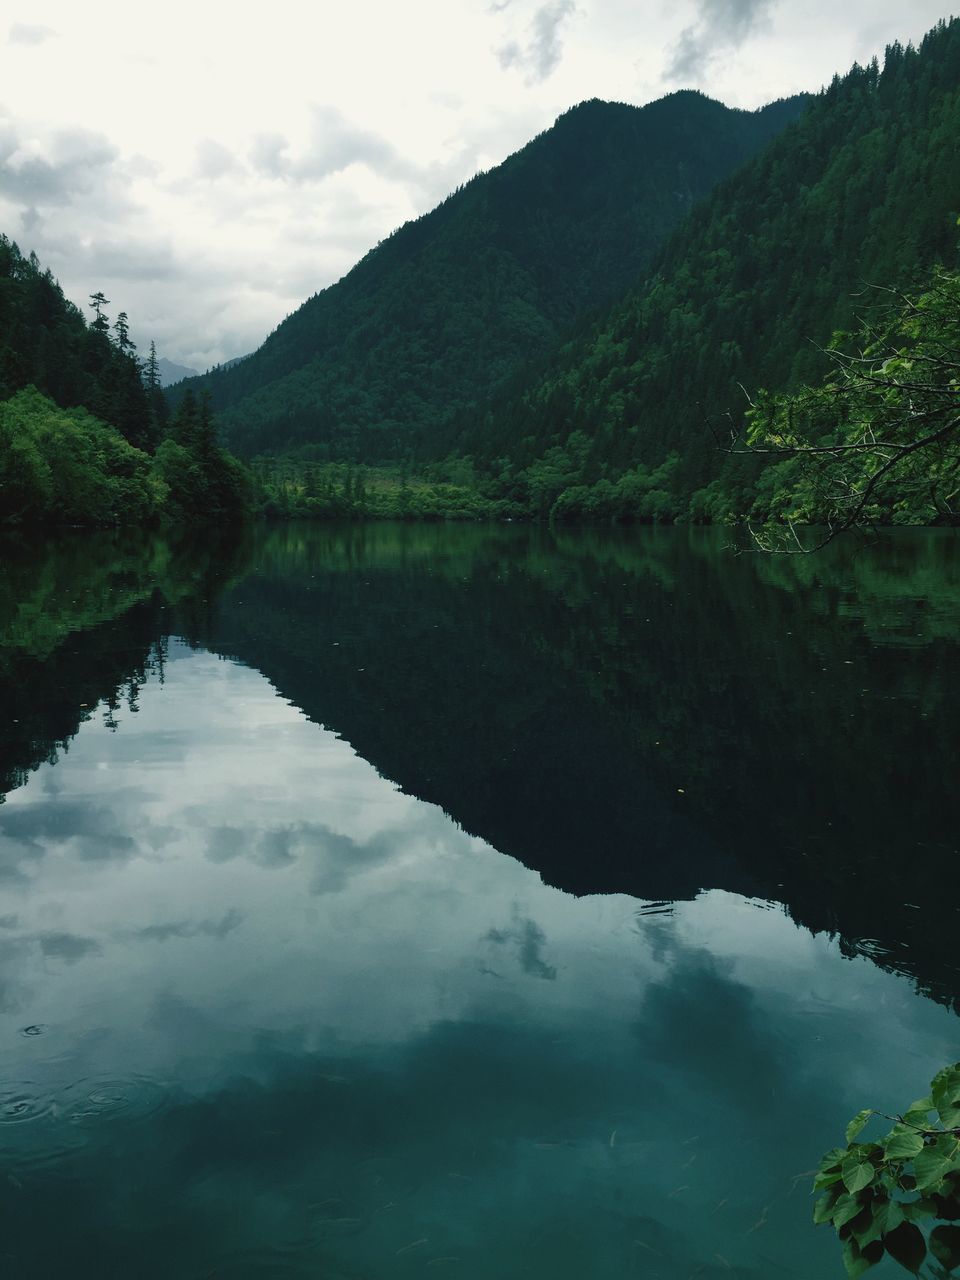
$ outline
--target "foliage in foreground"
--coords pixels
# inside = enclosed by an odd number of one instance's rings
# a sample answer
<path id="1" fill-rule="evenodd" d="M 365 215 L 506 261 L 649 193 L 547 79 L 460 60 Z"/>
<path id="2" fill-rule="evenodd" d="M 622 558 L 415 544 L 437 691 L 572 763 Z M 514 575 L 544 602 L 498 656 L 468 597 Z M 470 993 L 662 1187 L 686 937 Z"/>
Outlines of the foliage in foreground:
<path id="1" fill-rule="evenodd" d="M 793 530 L 795 524 L 826 525 L 828 538 L 854 525 L 875 523 L 955 523 L 960 521 L 960 274 L 939 270 L 919 296 L 883 290 L 886 303 L 865 321 L 853 339 L 840 334 L 831 352 L 832 371 L 820 386 L 805 388 L 794 396 L 760 396 L 749 416 L 748 442 L 755 454 L 778 459 L 761 477 L 754 509 L 762 511 L 768 524 L 757 540 L 764 549 L 806 549 Z"/>
<path id="2" fill-rule="evenodd" d="M 928 1259 L 939 1265 L 938 1275 L 950 1275 L 960 1264 L 960 1163 L 960 1062 L 941 1070 L 932 1081 L 930 1095 L 913 1102 L 902 1115 L 884 1117 L 895 1121 L 894 1127 L 876 1142 L 855 1141 L 873 1117 L 886 1114 L 868 1109 L 859 1112 L 846 1128 L 847 1147 L 833 1149 L 823 1157 L 813 1187 L 824 1192 L 814 1208 L 814 1223 L 832 1223 L 841 1242 L 845 1267 L 850 1278 L 860 1276 L 888 1255 L 915 1275 Z M 928 1235 L 920 1228 L 937 1222 Z"/>

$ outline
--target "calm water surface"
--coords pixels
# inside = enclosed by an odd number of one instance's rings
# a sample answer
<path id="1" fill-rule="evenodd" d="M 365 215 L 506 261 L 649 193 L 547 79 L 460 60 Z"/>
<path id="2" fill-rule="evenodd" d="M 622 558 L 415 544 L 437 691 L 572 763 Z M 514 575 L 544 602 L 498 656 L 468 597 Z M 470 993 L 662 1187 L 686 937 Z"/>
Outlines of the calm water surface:
<path id="1" fill-rule="evenodd" d="M 960 732 L 960 542 L 951 534 L 907 535 L 798 562 L 732 555 L 722 536 L 684 531 L 609 534 L 377 526 L 264 529 L 231 544 L 197 546 L 76 536 L 44 551 L 5 546 L 0 588 L 0 1255 L 8 1277 L 308 1277 L 359 1280 L 399 1277 L 817 1279 L 844 1274 L 831 1231 L 812 1227 L 808 1173 L 860 1106 L 901 1108 L 957 1050 L 957 761 Z"/>

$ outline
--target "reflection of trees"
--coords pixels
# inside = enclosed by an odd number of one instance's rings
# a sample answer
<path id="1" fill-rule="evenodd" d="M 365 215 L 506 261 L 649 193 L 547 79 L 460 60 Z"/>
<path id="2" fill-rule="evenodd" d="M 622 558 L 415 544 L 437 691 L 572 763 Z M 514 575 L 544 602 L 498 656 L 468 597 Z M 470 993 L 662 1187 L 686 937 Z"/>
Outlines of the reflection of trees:
<path id="1" fill-rule="evenodd" d="M 101 702 L 109 725 L 122 702 L 135 706 L 140 686 L 153 674 L 162 673 L 170 606 L 177 605 L 183 617 L 204 620 L 218 592 L 243 560 L 242 541 L 176 542 L 153 536 L 105 533 L 62 538 L 39 547 L 9 540 L 4 544 L 0 580 L 0 722 L 5 727 L 0 740 L 0 796 L 24 782 L 31 769 L 56 757 Z"/>
<path id="2" fill-rule="evenodd" d="M 121 547 L 108 536 L 76 540 L 42 555 L 7 558 L 0 605 L 0 694 L 11 733 L 0 744 L 0 786 L 7 789 L 70 737 L 98 700 L 116 704 L 156 667 L 165 635 L 176 634 L 252 664 L 309 716 L 341 734 L 385 775 L 568 891 L 624 891 L 646 898 L 677 899 L 714 885 L 785 902 L 800 922 L 841 933 L 844 947 L 910 973 L 943 999 L 960 993 L 953 955 L 949 894 L 960 809 L 951 769 L 960 747 L 956 700 L 960 574 L 951 533 L 899 537 L 874 552 L 837 545 L 815 559 L 732 556 L 718 537 L 699 531 L 610 535 L 507 528 L 378 526 L 267 529 L 241 545 Z"/>
<path id="3" fill-rule="evenodd" d="M 288 556 L 290 532 L 268 540 L 236 609 L 227 596 L 212 641 L 257 666 L 309 715 L 339 732 L 386 775 L 561 886 L 579 892 L 622 890 L 647 898 L 683 897 L 714 885 L 787 902 L 799 921 L 844 934 L 846 946 L 919 976 L 943 995 L 960 990 L 941 932 L 930 925 L 947 909 L 936 886 L 951 872 L 958 815 L 950 765 L 960 745 L 955 706 L 960 580 L 950 534 L 902 538 L 874 553 L 836 547 L 815 562 L 733 556 L 710 534 L 574 535 L 521 531 L 379 529 L 324 533 L 325 547 L 309 536 Z M 915 856 L 924 858 L 923 885 L 915 884 Z"/>

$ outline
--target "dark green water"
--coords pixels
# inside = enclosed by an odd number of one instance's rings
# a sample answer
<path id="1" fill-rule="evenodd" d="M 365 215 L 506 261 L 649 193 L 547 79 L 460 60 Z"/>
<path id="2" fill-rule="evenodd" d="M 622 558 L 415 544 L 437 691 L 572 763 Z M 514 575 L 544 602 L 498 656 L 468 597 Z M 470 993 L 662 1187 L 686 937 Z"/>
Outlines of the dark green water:
<path id="1" fill-rule="evenodd" d="M 914 534 L 799 561 L 731 555 L 722 536 L 682 531 L 603 534 L 492 528 L 369 527 L 262 530 L 236 542 L 199 546 L 76 536 L 42 552 L 7 544 L 0 573 L 0 1174 L 0 1260 L 4 1277 L 345 1278 L 804 1278 L 843 1275 L 832 1232 L 811 1226 L 808 1173 L 860 1106 L 900 1109 L 958 1052 L 957 760 L 960 743 L 960 542 L 954 534 Z"/>

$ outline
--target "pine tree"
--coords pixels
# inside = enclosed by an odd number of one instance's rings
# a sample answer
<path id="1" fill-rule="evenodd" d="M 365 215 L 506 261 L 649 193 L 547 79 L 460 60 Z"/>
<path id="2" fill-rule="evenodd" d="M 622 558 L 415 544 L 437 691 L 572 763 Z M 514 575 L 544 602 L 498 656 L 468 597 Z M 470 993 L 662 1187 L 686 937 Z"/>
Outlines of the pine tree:
<path id="1" fill-rule="evenodd" d="M 116 345 L 121 353 L 131 355 L 136 350 L 136 346 L 130 338 L 129 333 L 128 317 L 126 311 L 121 311 L 113 327 L 116 334 Z"/>
<path id="2" fill-rule="evenodd" d="M 98 291 L 90 296 L 89 306 L 95 311 L 96 317 L 90 327 L 100 333 L 107 334 L 109 330 L 109 320 L 103 312 L 104 306 L 109 305 L 109 301 L 102 292 Z"/>

